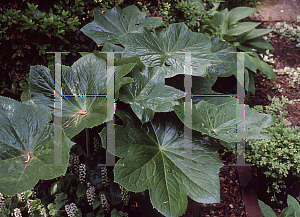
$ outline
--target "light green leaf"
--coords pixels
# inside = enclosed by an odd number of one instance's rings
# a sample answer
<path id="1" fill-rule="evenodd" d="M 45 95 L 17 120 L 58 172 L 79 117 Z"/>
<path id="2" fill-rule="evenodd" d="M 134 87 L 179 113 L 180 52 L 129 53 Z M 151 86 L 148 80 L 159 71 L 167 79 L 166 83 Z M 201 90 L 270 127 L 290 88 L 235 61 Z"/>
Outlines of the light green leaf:
<path id="1" fill-rule="evenodd" d="M 248 54 L 246 53 L 245 52 L 244 59 L 245 57 L 244 62 L 244 66 L 246 67 L 253 72 L 257 73 L 256 72 L 257 68 L 255 63 L 253 62 L 252 58 L 253 57 Z"/>
<path id="2" fill-rule="evenodd" d="M 107 121 L 107 115 L 106 94 L 107 89 L 106 72 L 106 63 L 104 59 L 98 57 L 96 53 L 91 53 L 82 57 L 71 66 L 73 67 L 61 66 L 62 82 L 62 92 L 64 96 L 62 99 L 62 119 L 64 130 L 68 138 L 72 138 L 79 133 L 85 128 L 91 128 L 99 125 Z M 53 67 L 48 68 L 41 66 L 31 67 L 30 75 L 31 91 L 33 101 L 40 106 L 54 111 L 54 71 Z M 133 80 L 129 78 L 123 78 L 122 76 L 126 74 L 134 67 L 134 63 L 123 65 L 115 67 L 115 95 L 117 98 L 120 86 Z M 78 113 L 83 111 L 87 111 L 84 113 L 80 114 Z M 113 119 L 111 115 L 108 119 L 109 120 Z M 55 67 L 61 67 L 58 63 Z"/>
<path id="3" fill-rule="evenodd" d="M 290 195 L 288 195 L 287 200 L 288 207 L 284 209 L 281 215 L 283 217 L 295 217 L 299 216 L 300 212 L 300 207 L 299 203 L 295 198 Z"/>
<path id="4" fill-rule="evenodd" d="M 121 158 L 117 163 L 124 166 L 115 166 L 114 171 L 115 181 L 130 191 L 139 192 L 149 189 L 150 199 L 154 208 L 166 216 L 175 217 L 182 215 L 185 211 L 188 203 L 187 196 L 198 202 L 205 203 L 218 203 L 220 200 L 220 195 L 219 170 L 223 165 L 219 159 L 217 151 L 219 147 L 210 137 L 204 136 L 197 132 L 193 132 L 193 139 L 187 136 L 186 147 L 184 142 L 183 125 L 172 113 L 168 113 L 161 115 L 142 126 L 139 123 L 133 116 L 120 110 L 116 110 L 116 115 L 121 118 L 124 124 L 123 127 L 116 125 L 115 130 L 116 139 L 115 144 L 115 154 Z M 106 127 L 100 134 L 103 143 L 106 144 Z"/>
<path id="5" fill-rule="evenodd" d="M 213 24 L 214 27 L 219 27 L 220 29 L 220 33 L 223 35 L 227 32 L 228 28 L 228 22 L 227 18 L 228 14 L 228 10 L 227 8 L 221 11 L 216 14 L 215 15 L 216 20 L 215 21 Z"/>
<path id="6" fill-rule="evenodd" d="M 253 29 L 259 25 L 259 23 L 251 22 L 242 22 L 235 24 L 230 28 L 229 28 L 225 35 L 234 36 L 241 34 L 250 30 Z"/>
<path id="7" fill-rule="evenodd" d="M 246 34 L 245 35 L 245 36 L 240 39 L 242 44 L 243 43 L 245 42 L 245 41 L 259 37 L 269 33 L 273 30 L 271 29 L 252 29 L 254 30 L 250 31 Z"/>
<path id="8" fill-rule="evenodd" d="M 252 60 L 255 66 L 270 79 L 271 79 L 275 81 L 276 80 L 276 76 L 275 73 L 270 65 L 263 61 L 258 58 L 254 57 L 250 55 L 249 56 Z"/>
<path id="9" fill-rule="evenodd" d="M 249 92 L 251 92 L 254 96 L 255 92 L 255 73 L 251 71 L 249 71 L 246 69 L 245 68 L 245 73 L 246 74 L 249 76 L 246 77 L 247 76 L 245 75 L 245 81 L 246 82 L 246 78 L 247 78 L 248 79 L 247 84 L 248 82 L 247 88 L 245 84 L 245 89 Z"/>
<path id="10" fill-rule="evenodd" d="M 94 40 L 98 44 L 108 42 L 114 44 L 119 43 L 118 39 L 122 36 L 132 32 L 136 33 L 141 31 L 145 27 L 150 29 L 161 25 L 162 19 L 158 17 L 147 17 L 145 12 L 141 12 L 135 5 L 131 5 L 121 10 L 118 6 L 116 6 L 110 10 L 107 10 L 102 16 L 102 12 L 101 8 L 95 8 L 94 13 L 94 21 L 86 25 L 81 29 L 83 33 Z"/>
<path id="11" fill-rule="evenodd" d="M 125 50 L 123 54 L 125 56 L 139 55 L 142 62 L 148 67 L 161 66 L 166 78 L 172 77 L 178 74 L 184 74 L 185 56 L 184 52 L 192 52 L 193 71 L 192 74 L 196 76 L 205 76 L 206 74 L 207 67 L 214 64 L 221 64 L 220 59 L 210 51 L 211 45 L 209 37 L 199 33 L 191 32 L 183 22 L 178 24 L 172 24 L 166 29 L 159 30 L 154 34 L 145 29 L 142 33 L 128 34 L 120 38 L 120 42 L 125 46 Z"/>
<path id="12" fill-rule="evenodd" d="M 154 68 L 145 68 L 141 73 L 139 69 L 134 69 L 131 74 L 131 75 L 135 82 L 128 84 L 124 85 L 120 92 L 120 100 L 124 102 L 129 104 L 134 112 L 141 121 L 143 123 L 150 121 L 153 117 L 155 112 L 168 112 L 173 110 L 172 107 L 179 103 L 175 100 L 184 97 L 184 92 L 171 87 L 164 84 L 164 75 L 161 68 L 156 67 Z"/>
<path id="13" fill-rule="evenodd" d="M 228 25 L 232 25 L 237 23 L 240 20 L 249 16 L 254 13 L 257 13 L 257 10 L 253 8 L 247 7 L 237 7 L 229 11 L 227 18 L 228 20 Z"/>
<path id="14" fill-rule="evenodd" d="M 12 99 L 0 96 L 0 183 L 0 192 L 7 195 L 12 195 L 23 192 L 34 187 L 38 183 L 39 179 L 52 179 L 65 174 L 69 157 L 69 151 L 73 144 L 62 132 L 61 153 L 62 153 L 61 160 L 62 164 L 54 164 L 54 125 L 49 123 L 51 119 L 51 115 L 50 111 L 34 104 L 31 100 L 27 102 L 28 106 Z"/>
<path id="15" fill-rule="evenodd" d="M 246 125 L 245 136 L 246 139 L 267 139 L 271 138 L 269 134 L 264 134 L 263 128 L 267 127 L 274 123 L 274 119 L 271 115 L 262 114 L 250 109 L 248 105 L 245 105 L 244 116 L 236 118 L 236 112 L 238 107 L 244 109 L 244 104 L 237 104 L 237 99 L 230 97 L 202 97 L 203 100 L 198 103 L 192 105 L 192 123 L 185 123 L 188 127 L 192 129 L 215 138 L 220 139 L 227 142 L 234 142 L 238 139 L 239 142 L 241 138 L 237 138 L 236 129 L 236 128 L 243 129 Z M 182 103 L 178 106 L 173 107 L 177 115 L 183 123 L 184 121 L 184 104 Z M 245 116 L 245 122 L 243 121 Z"/>
<path id="16" fill-rule="evenodd" d="M 270 206 L 269 206 L 262 201 L 260 200 L 258 200 L 259 206 L 262 212 L 265 217 L 276 217 L 276 214 L 275 213 Z"/>
<path id="17" fill-rule="evenodd" d="M 274 51 L 275 50 L 273 46 L 268 42 L 262 38 L 256 38 L 249 40 L 244 43 L 250 45 L 254 46 L 254 48 L 258 48 L 263 49 L 270 50 Z"/>

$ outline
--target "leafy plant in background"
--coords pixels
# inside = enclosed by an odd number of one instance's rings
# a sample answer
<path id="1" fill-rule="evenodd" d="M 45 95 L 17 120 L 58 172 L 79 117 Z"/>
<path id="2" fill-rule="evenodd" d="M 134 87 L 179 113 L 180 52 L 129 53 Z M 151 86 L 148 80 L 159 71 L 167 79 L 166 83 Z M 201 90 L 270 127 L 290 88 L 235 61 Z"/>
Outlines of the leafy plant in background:
<path id="1" fill-rule="evenodd" d="M 238 51 L 247 52 L 252 52 L 250 53 L 245 53 L 245 89 L 250 92 L 254 94 L 255 92 L 254 75 L 258 69 L 263 73 L 269 78 L 273 80 L 277 79 L 276 78 L 273 69 L 256 53 L 259 52 L 267 55 L 266 50 L 274 50 L 273 46 L 265 40 L 260 37 L 272 31 L 273 30 L 267 29 L 255 29 L 255 27 L 259 25 L 259 23 L 251 22 L 239 22 L 243 19 L 258 11 L 254 10 L 256 9 L 245 7 L 238 7 L 228 11 L 227 8 L 215 14 L 215 21 L 212 25 L 216 30 L 215 34 L 219 36 L 220 38 L 229 42 L 235 46 Z M 217 79 L 216 75 L 208 73 L 212 85 Z"/>
<path id="2" fill-rule="evenodd" d="M 1 94 L 6 94 L 17 99 L 28 83 L 30 64 L 47 65 L 47 57 L 49 62 L 53 62 L 54 58 L 53 55 L 45 55 L 46 50 L 51 51 L 70 51 L 72 55 L 68 56 L 64 63 L 71 65 L 74 61 L 72 58 L 80 56 L 77 52 L 81 50 L 93 50 L 95 46 L 92 46 L 91 41 L 86 41 L 86 37 L 80 31 L 80 25 L 84 25 L 89 22 L 92 16 L 92 10 L 87 8 L 97 5 L 90 0 L 81 0 L 71 1 L 67 0 L 54 2 L 52 1 L 21 0 L 14 2 L 3 0 L 0 4 L 0 10 L 3 15 L 0 19 L 0 24 L 1 28 L 0 35 L 0 44 L 1 50 L 7 51 L 0 54 L 0 64 L 2 69 L 1 76 Z M 89 44 L 87 47 L 85 44 Z"/>
<path id="3" fill-rule="evenodd" d="M 220 199 L 219 169 L 223 166 L 217 153 L 219 146 L 214 139 L 220 139 L 225 146 L 236 141 L 236 127 L 247 126 L 245 133 L 247 139 L 263 139 L 272 138 L 262 130 L 274 122 L 272 115 L 260 114 L 247 106 L 237 104 L 237 99 L 230 97 L 220 97 L 224 94 L 213 91 L 205 77 L 208 70 L 219 74 L 232 72 L 237 61 L 225 51 L 234 50 L 232 45 L 215 37 L 211 39 L 204 34 L 191 32 L 184 23 L 172 24 L 167 28 L 161 28 L 162 18 L 148 17 L 135 6 L 132 5 L 123 9 L 116 7 L 102 14 L 102 9 L 97 8 L 93 11 L 95 20 L 82 28 L 83 33 L 90 37 L 101 47 L 103 52 L 123 51 L 121 56 L 115 55 L 115 85 L 114 94 L 116 103 L 115 154 L 119 159 L 117 163 L 124 166 L 114 166 L 114 181 L 129 191 L 138 192 L 148 190 L 153 207 L 166 216 L 179 216 L 187 209 L 187 196 L 200 203 L 218 203 Z M 23 103 L 0 96 L 1 110 L 1 122 L 0 165 L 2 169 L 0 173 L 0 192 L 7 195 L 12 195 L 23 192 L 35 186 L 39 179 L 51 179 L 65 174 L 67 166 L 53 166 L 53 123 L 49 123 L 54 110 L 54 67 L 32 66 L 30 72 L 30 90 L 24 92 Z M 62 123 L 66 123 L 73 118 L 68 125 L 64 127 L 62 135 L 63 163 L 67 163 L 69 151 L 76 142 L 82 148 L 85 161 L 90 161 L 93 154 L 90 149 L 89 134 L 90 128 L 101 127 L 100 135 L 103 147 L 111 152 L 106 146 L 106 122 L 112 120 L 112 116 L 107 117 L 106 98 L 99 96 L 106 94 L 106 55 L 97 51 L 91 53 L 82 53 L 82 57 L 71 66 L 61 66 L 63 95 L 86 95 L 86 97 L 62 97 Z M 192 54 L 193 62 L 193 85 L 192 94 L 215 94 L 219 97 L 199 97 L 193 100 L 193 124 L 185 123 L 189 128 L 193 129 L 193 138 L 184 136 L 184 93 L 176 82 L 184 72 L 185 61 L 184 52 L 198 51 Z M 245 109 L 246 117 L 236 117 L 236 106 Z M 85 135 L 85 141 L 75 141 L 82 130 Z M 99 165 L 101 159 L 96 159 L 92 165 Z M 184 139 L 191 145 L 188 149 L 184 145 Z M 186 159 L 184 157 L 187 151 L 191 153 Z M 100 95 L 97 97 L 88 97 L 88 95 Z M 171 83 L 170 87 L 164 83 Z"/>
<path id="4" fill-rule="evenodd" d="M 292 124 L 283 117 L 288 113 L 284 110 L 284 104 L 288 103 L 292 104 L 293 102 L 284 97 L 280 100 L 278 98 L 274 97 L 270 106 L 265 106 L 265 113 L 273 115 L 277 118 L 275 124 L 267 128 L 268 132 L 274 136 L 274 139 L 258 140 L 246 140 L 246 144 L 250 149 L 246 153 L 246 158 L 258 168 L 260 169 L 265 176 L 271 178 L 271 186 L 267 186 L 269 190 L 270 188 L 274 194 L 271 199 L 271 201 L 277 200 L 275 194 L 281 192 L 282 189 L 286 188 L 283 178 L 293 175 L 298 177 L 300 169 L 299 161 L 300 157 L 299 152 L 300 149 L 299 144 L 300 144 L 299 127 L 285 127 Z M 258 106 L 254 107 L 259 111 L 263 110 L 263 106 Z"/>
<path id="5" fill-rule="evenodd" d="M 298 216 L 300 213 L 300 207 L 299 203 L 295 198 L 290 195 L 288 195 L 287 200 L 288 207 L 285 208 L 282 212 L 280 216 L 281 217 Z M 272 217 L 276 217 L 276 216 L 275 212 L 271 209 L 271 207 L 267 205 L 262 201 L 258 200 L 260 208 L 264 216 Z"/>
<path id="6" fill-rule="evenodd" d="M 222 9 L 228 8 L 228 10 L 230 10 L 237 7 L 249 7 L 254 8 L 256 7 L 258 2 L 261 2 L 258 0 L 223 0 L 225 1 L 220 1 L 220 2 L 219 10 L 224 10 Z"/>

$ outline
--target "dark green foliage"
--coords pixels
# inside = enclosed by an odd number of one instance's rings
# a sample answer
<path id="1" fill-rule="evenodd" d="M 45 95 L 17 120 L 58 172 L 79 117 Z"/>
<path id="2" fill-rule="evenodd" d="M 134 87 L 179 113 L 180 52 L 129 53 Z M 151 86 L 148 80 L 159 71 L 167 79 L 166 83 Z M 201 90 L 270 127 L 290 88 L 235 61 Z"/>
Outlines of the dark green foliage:
<path id="1" fill-rule="evenodd" d="M 258 0 L 223 0 L 220 5 L 219 10 L 224 10 L 222 9 L 228 8 L 228 10 L 230 10 L 236 7 L 240 7 L 243 6 L 248 7 L 252 7 L 252 8 L 256 7 L 258 2 L 261 2 Z"/>
<path id="2" fill-rule="evenodd" d="M 29 76 L 30 65 L 42 65 L 46 66 L 50 64 L 54 61 L 54 54 L 46 54 L 46 52 L 55 51 L 67 51 L 71 53 L 67 55 L 62 55 L 64 65 L 69 65 L 81 56 L 77 52 L 84 51 L 91 51 L 95 49 L 95 45 L 92 40 L 84 36 L 80 28 L 92 20 L 93 14 L 93 8 L 100 5 L 104 8 L 109 8 L 115 5 L 113 1 L 108 4 L 100 4 L 91 0 L 72 0 L 54 1 L 20 0 L 13 2 L 5 0 L 0 3 L 1 16 L 0 21 L 0 50 L 6 52 L 1 52 L 0 57 L 1 78 L 0 89 L 1 93 L 14 98 L 19 99 L 21 93 L 29 83 Z"/>

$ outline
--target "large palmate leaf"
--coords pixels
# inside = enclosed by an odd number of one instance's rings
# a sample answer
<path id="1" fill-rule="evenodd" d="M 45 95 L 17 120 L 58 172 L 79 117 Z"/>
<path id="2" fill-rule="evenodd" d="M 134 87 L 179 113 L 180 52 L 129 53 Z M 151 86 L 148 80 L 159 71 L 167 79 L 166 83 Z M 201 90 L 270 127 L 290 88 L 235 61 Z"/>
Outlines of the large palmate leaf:
<path id="1" fill-rule="evenodd" d="M 213 37 L 212 40 L 212 44 L 211 51 L 215 54 L 220 58 L 222 62 L 221 64 L 209 66 L 208 70 L 208 74 L 213 74 L 219 77 L 228 77 L 235 73 L 237 70 L 237 54 L 232 52 L 236 52 L 236 51 L 235 47 L 231 44 L 225 41 L 221 41 L 219 37 Z"/>
<path id="2" fill-rule="evenodd" d="M 179 216 L 185 212 L 188 203 L 187 196 L 198 202 L 205 203 L 216 203 L 220 202 L 219 170 L 223 165 L 219 159 L 217 151 L 219 147 L 210 137 L 201 135 L 201 134 L 193 131 L 193 139 L 186 135 L 186 148 L 185 145 L 183 131 L 183 126 L 173 113 L 160 114 L 148 123 L 140 127 L 138 120 L 131 115 L 118 109 L 115 114 L 123 120 L 124 126 L 115 125 L 115 155 L 121 158 L 117 163 L 114 169 L 115 181 L 130 191 L 139 192 L 149 189 L 150 199 L 154 208 L 166 216 L 173 217 Z M 106 144 L 106 127 L 100 134 L 102 140 L 102 144 Z"/>
<path id="3" fill-rule="evenodd" d="M 0 183 L 0 192 L 7 195 L 12 195 L 23 192 L 35 186 L 40 179 L 51 179 L 65 174 L 68 162 L 69 151 L 73 143 L 62 133 L 61 147 L 56 146 L 62 154 L 60 159 L 54 159 L 54 125 L 49 123 L 51 119 L 51 115 L 50 111 L 34 104 L 31 100 L 23 104 L 12 99 L 0 97 Z M 53 164 L 59 160 L 61 164 Z"/>
<path id="4" fill-rule="evenodd" d="M 158 17 L 147 17 L 145 12 L 141 12 L 135 5 L 131 5 L 121 10 L 118 6 L 116 6 L 110 10 L 107 10 L 103 15 L 101 8 L 95 8 L 94 13 L 94 21 L 86 25 L 81 29 L 83 33 L 94 40 L 98 44 L 109 42 L 114 44 L 119 43 L 118 38 L 129 33 L 134 32 L 138 32 L 145 27 L 150 29 L 161 25 L 162 19 Z"/>
<path id="5" fill-rule="evenodd" d="M 157 67 L 153 68 L 146 67 L 141 73 L 139 69 L 134 69 L 131 74 L 132 78 L 134 78 L 134 82 L 124 85 L 120 93 L 120 100 L 126 103 L 130 104 L 132 109 L 143 124 L 144 123 L 150 121 L 153 117 L 156 112 L 168 112 L 174 110 L 171 108 L 179 103 L 175 100 L 184 97 L 184 92 L 172 87 L 168 86 L 164 84 L 164 75 L 162 69 Z"/>
<path id="6" fill-rule="evenodd" d="M 207 67 L 214 64 L 221 64 L 220 59 L 210 51 L 211 45 L 209 37 L 199 33 L 191 32 L 184 23 L 172 24 L 166 29 L 163 29 L 155 32 L 155 34 L 145 29 L 140 33 L 130 33 L 119 38 L 120 42 L 126 47 L 123 54 L 125 56 L 138 55 L 144 64 L 149 67 L 161 66 L 166 78 L 172 77 L 178 74 L 184 74 L 185 58 L 185 52 L 192 52 L 193 75 L 198 76 L 205 76 L 207 72 Z"/>
<path id="7" fill-rule="evenodd" d="M 112 119 L 112 114 L 107 120 L 107 106 L 106 104 L 107 78 L 106 61 L 95 52 L 95 53 L 86 54 L 73 64 L 72 67 L 61 66 L 62 82 L 62 93 L 64 96 L 62 99 L 62 118 L 64 125 L 66 135 L 71 139 L 85 128 L 91 128 Z M 42 66 L 31 67 L 30 76 L 31 95 L 34 102 L 41 106 L 54 111 L 54 70 L 51 66 L 51 70 Z M 123 76 L 130 72 L 130 70 L 134 67 L 135 63 L 128 64 L 115 67 L 115 95 L 117 98 L 120 86 L 127 83 L 132 82 L 132 78 L 123 78 Z M 88 111 L 86 113 L 78 114 L 83 111 Z M 56 65 L 56 67 L 60 67 L 60 65 Z"/>
<path id="8" fill-rule="evenodd" d="M 203 101 L 202 99 L 198 104 L 192 104 L 192 123 L 185 123 L 188 127 L 192 129 L 215 138 L 220 139 L 227 142 L 234 142 L 238 139 L 239 142 L 241 138 L 237 138 L 236 129 L 244 129 L 245 125 L 245 139 L 271 139 L 270 135 L 262 133 L 266 132 L 263 129 L 273 124 L 275 120 L 271 115 L 262 114 L 250 109 L 248 105 L 237 104 L 237 99 L 230 97 L 202 97 Z M 182 122 L 184 122 L 184 106 L 182 102 L 180 105 L 174 106 L 175 112 Z M 236 112 L 238 107 L 244 111 L 244 115 L 237 117 Z"/>

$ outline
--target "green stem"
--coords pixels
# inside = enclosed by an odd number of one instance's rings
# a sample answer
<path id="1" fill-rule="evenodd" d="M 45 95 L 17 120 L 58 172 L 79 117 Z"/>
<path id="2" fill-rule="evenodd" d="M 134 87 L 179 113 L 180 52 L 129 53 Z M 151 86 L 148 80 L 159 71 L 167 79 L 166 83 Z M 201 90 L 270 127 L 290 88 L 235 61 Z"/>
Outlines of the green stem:
<path id="1" fill-rule="evenodd" d="M 86 148 L 87 158 L 89 155 L 89 132 L 88 128 L 85 128 L 86 136 Z"/>

